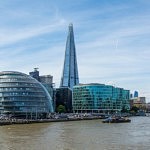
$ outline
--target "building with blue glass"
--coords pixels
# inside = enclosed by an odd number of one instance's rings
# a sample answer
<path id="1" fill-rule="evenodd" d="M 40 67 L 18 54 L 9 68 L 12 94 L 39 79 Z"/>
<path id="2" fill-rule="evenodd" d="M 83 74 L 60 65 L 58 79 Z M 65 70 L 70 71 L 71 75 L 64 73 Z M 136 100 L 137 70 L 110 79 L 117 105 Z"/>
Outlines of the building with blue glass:
<path id="1" fill-rule="evenodd" d="M 55 110 L 55 100 L 54 102 L 55 98 L 55 90 L 53 86 L 54 86 L 53 80 L 53 76 L 51 75 L 39 75 L 39 73 L 38 68 L 34 68 L 34 71 L 30 72 L 29 73 L 30 76 L 34 78 L 42 84 L 47 90 L 52 98 L 53 107 Z"/>
<path id="2" fill-rule="evenodd" d="M 134 97 L 138 97 L 138 91 L 134 91 Z"/>
<path id="3" fill-rule="evenodd" d="M 3 114 L 16 117 L 23 118 L 40 118 L 46 116 L 48 113 L 53 112 L 52 99 L 50 95 L 44 86 L 39 82 L 35 79 L 28 75 L 18 72 L 10 71 L 6 71 L 4 72 L 0 72 L 0 113 Z"/>
<path id="4" fill-rule="evenodd" d="M 67 40 L 66 43 L 65 56 L 63 68 L 62 74 L 61 78 L 60 87 L 56 89 L 56 106 L 57 108 L 60 104 L 61 105 L 65 106 L 67 112 L 72 112 L 72 93 L 73 87 L 74 85 L 78 85 L 79 83 L 78 69 L 77 62 L 76 51 L 74 38 L 73 25 L 74 24 L 69 24 Z"/>
<path id="5" fill-rule="evenodd" d="M 109 85 L 94 83 L 90 83 L 92 84 L 82 84 L 74 86 L 73 91 L 73 111 L 76 112 L 97 112 L 116 111 L 120 111 L 124 108 L 128 110 L 130 109 L 130 105 L 129 100 L 130 91 L 125 89 L 116 87 Z"/>
<path id="6" fill-rule="evenodd" d="M 71 24 L 70 23 L 69 28 L 67 39 L 66 45 L 65 56 L 63 70 L 61 80 L 60 87 L 67 87 L 71 89 L 73 89 L 74 84 L 75 85 L 78 85 L 79 83 L 78 69 L 77 65 L 77 61 L 75 45 L 74 36 L 73 28 L 73 24 Z"/>

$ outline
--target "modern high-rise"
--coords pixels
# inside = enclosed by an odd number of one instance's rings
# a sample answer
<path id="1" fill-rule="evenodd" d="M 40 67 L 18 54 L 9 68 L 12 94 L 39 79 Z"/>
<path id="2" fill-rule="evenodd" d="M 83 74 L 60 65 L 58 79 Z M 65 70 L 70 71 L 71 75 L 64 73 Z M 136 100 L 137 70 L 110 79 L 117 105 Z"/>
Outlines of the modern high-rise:
<path id="1" fill-rule="evenodd" d="M 134 93 L 134 97 L 138 97 L 138 91 L 135 91 Z"/>
<path id="2" fill-rule="evenodd" d="M 70 24 L 69 26 L 69 30 L 66 44 L 65 57 L 63 70 L 61 80 L 60 87 L 68 87 L 72 90 L 74 85 L 78 85 L 79 83 L 78 70 L 77 63 L 76 52 L 74 39 L 73 24 Z"/>

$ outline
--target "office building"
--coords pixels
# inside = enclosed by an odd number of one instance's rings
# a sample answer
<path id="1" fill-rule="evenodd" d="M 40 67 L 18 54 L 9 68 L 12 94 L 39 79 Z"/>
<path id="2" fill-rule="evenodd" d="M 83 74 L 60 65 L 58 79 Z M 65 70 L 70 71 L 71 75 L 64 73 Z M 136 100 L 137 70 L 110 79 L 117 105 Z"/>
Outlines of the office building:
<path id="1" fill-rule="evenodd" d="M 41 75 L 40 77 L 39 75 L 40 81 L 40 82 L 44 84 L 44 83 L 49 84 L 51 84 L 52 86 L 53 82 L 53 76 L 49 75 Z"/>
<path id="2" fill-rule="evenodd" d="M 30 72 L 29 71 L 29 75 L 36 79 L 36 80 L 40 81 L 39 77 L 39 73 L 38 68 L 34 68 L 34 71 Z"/>
<path id="3" fill-rule="evenodd" d="M 53 76 L 49 75 L 39 75 L 39 73 L 38 68 L 34 68 L 34 71 L 30 72 L 29 71 L 29 75 L 37 80 L 41 83 L 42 83 L 42 86 L 43 84 L 48 91 L 53 100 L 54 100 L 54 91 L 53 84 L 54 86 L 53 80 Z"/>
<path id="4" fill-rule="evenodd" d="M 1 114 L 4 114 L 20 118 L 40 118 L 45 117 L 48 113 L 53 112 L 52 99 L 45 87 L 39 82 L 35 79 L 28 75 L 19 72 L 11 71 L 6 71 L 4 72 L 0 72 L 0 108 Z"/>
<path id="5" fill-rule="evenodd" d="M 138 91 L 135 91 L 134 93 L 134 97 L 138 97 Z"/>
<path id="6" fill-rule="evenodd" d="M 54 93 L 53 84 L 53 76 L 49 75 L 41 75 L 43 76 L 39 76 L 40 80 L 41 83 L 45 86 L 52 98 L 54 97 Z"/>
<path id="7" fill-rule="evenodd" d="M 137 108 L 145 110 L 146 108 L 146 97 L 136 97 L 130 100 L 134 101 L 133 102 L 133 106 L 136 106 Z"/>
<path id="8" fill-rule="evenodd" d="M 68 87 L 60 87 L 62 88 L 57 88 L 56 91 L 56 96 L 55 94 L 56 102 L 56 108 L 60 105 L 66 106 L 65 107 L 67 112 L 72 112 L 72 90 Z"/>
<path id="9" fill-rule="evenodd" d="M 124 108 L 128 110 L 130 109 L 130 105 L 129 100 L 130 91 L 129 90 L 125 90 L 122 88 L 112 87 L 114 86 L 109 85 L 94 83 L 90 83 L 92 84 L 82 84 L 74 86 L 73 91 L 73 111 L 76 112 L 101 112 L 120 111 Z"/>
<path id="10" fill-rule="evenodd" d="M 68 87 L 72 90 L 74 85 L 78 85 L 79 83 L 78 70 L 77 63 L 76 52 L 74 39 L 73 26 L 71 23 L 69 26 L 69 30 L 66 44 L 65 57 L 63 69 L 61 80 L 60 87 Z"/>

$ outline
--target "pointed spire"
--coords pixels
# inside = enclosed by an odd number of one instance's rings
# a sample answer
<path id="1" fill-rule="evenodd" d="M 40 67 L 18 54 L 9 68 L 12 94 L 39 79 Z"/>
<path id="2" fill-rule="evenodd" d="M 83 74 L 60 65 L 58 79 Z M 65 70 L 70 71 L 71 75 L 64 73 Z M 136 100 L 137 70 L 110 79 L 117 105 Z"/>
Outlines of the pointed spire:
<path id="1" fill-rule="evenodd" d="M 73 24 L 71 22 L 69 25 L 69 30 L 67 38 L 65 54 L 65 57 L 63 70 L 60 86 L 61 87 L 71 87 L 69 88 L 73 89 L 73 86 L 79 84 L 78 70 L 77 63 L 76 52 L 74 38 L 73 28 Z"/>

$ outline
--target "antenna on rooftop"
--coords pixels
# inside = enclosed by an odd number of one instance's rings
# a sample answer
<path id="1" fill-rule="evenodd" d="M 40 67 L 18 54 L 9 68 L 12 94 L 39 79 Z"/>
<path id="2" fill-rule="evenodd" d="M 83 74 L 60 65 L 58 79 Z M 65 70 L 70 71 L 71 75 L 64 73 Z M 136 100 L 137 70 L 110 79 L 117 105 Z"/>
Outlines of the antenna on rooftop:
<path id="1" fill-rule="evenodd" d="M 39 68 L 36 67 L 35 69 L 34 67 L 34 71 L 38 71 Z"/>

